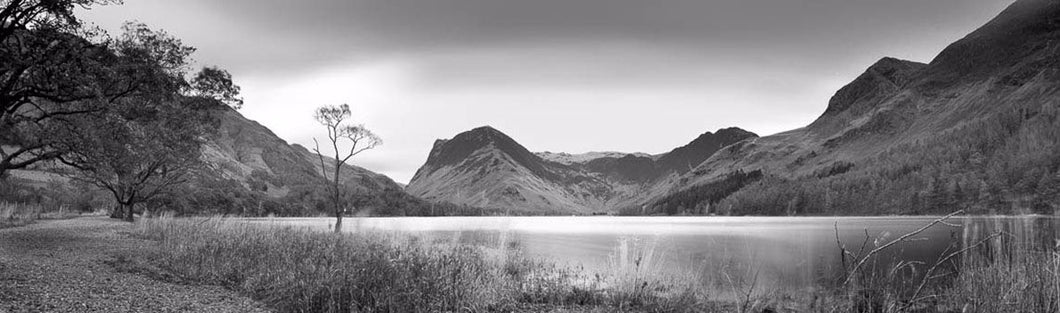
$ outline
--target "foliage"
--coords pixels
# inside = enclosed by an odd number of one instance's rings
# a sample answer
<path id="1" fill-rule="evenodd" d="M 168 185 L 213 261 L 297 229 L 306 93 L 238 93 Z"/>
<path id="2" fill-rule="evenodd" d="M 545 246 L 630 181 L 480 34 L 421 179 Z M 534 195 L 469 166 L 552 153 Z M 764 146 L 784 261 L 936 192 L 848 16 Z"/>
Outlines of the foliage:
<path id="1" fill-rule="evenodd" d="M 753 171 L 749 173 L 738 171 L 729 174 L 719 180 L 687 189 L 670 195 L 648 206 L 651 213 L 662 213 L 671 215 L 678 214 L 705 214 L 718 213 L 717 210 L 712 211 L 711 206 L 752 182 L 762 179 L 762 171 Z"/>
<path id="2" fill-rule="evenodd" d="M 115 54 L 125 64 L 138 68 L 141 73 L 137 80 L 137 88 L 122 98 L 113 100 L 101 112 L 70 117 L 61 125 L 50 130 L 52 135 L 57 136 L 64 153 L 59 159 L 65 164 L 78 169 L 68 174 L 75 179 L 93 184 L 111 193 L 127 220 L 132 220 L 134 205 L 148 201 L 175 186 L 186 182 L 193 170 L 201 166 L 201 146 L 205 136 L 216 128 L 215 112 L 226 107 L 223 99 L 211 98 L 216 91 L 200 92 L 193 87 L 194 83 L 186 78 L 186 69 L 189 56 L 194 50 L 162 32 L 151 31 L 144 24 L 125 24 L 125 34 L 114 44 Z M 228 78 L 215 68 L 203 71 L 209 76 Z M 228 94 L 237 94 L 233 89 Z"/>
<path id="3" fill-rule="evenodd" d="M 970 214 L 1053 214 L 1060 211 L 1060 144 L 1060 110 L 1054 101 L 1028 101 L 1014 104 L 1013 108 L 983 117 L 931 138 L 892 147 L 877 156 L 857 162 L 838 162 L 804 177 L 781 177 L 767 174 L 761 179 L 744 187 L 719 201 L 707 201 L 705 197 L 722 192 L 724 188 L 707 184 L 677 193 L 661 201 L 670 205 L 659 211 L 671 214 L 683 212 L 673 208 L 674 199 L 689 199 L 679 203 L 687 210 L 706 205 L 723 209 L 720 213 L 738 215 L 843 215 L 936 214 L 965 210 Z"/>
<path id="4" fill-rule="evenodd" d="M 96 112 L 105 106 L 109 100 L 122 97 L 133 89 L 138 78 L 137 69 L 122 65 L 120 60 L 108 49 L 107 44 L 88 40 L 97 36 L 94 31 L 82 29 L 78 20 L 73 15 L 74 8 L 116 2 L 103 0 L 62 0 L 52 1 L 12 0 L 3 2 L 0 12 L 0 143 L 13 150 L 0 151 L 0 177 L 12 169 L 21 169 L 43 161 L 54 160 L 64 152 L 54 146 L 48 124 L 60 123 L 67 117 Z"/>

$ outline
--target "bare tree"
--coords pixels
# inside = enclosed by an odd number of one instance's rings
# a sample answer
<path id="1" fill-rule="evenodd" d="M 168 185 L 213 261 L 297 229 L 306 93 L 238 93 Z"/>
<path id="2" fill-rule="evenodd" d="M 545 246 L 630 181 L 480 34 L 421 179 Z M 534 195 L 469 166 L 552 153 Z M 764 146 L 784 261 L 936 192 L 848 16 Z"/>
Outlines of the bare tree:
<path id="1" fill-rule="evenodd" d="M 328 130 L 328 138 L 334 153 L 329 190 L 333 210 L 336 220 L 334 229 L 336 233 L 341 232 L 342 218 L 346 210 L 346 205 L 341 191 L 340 179 L 342 166 L 352 157 L 383 144 L 381 139 L 362 125 L 350 125 L 346 123 L 352 114 L 347 103 L 338 106 L 326 105 L 317 109 L 314 118 Z M 326 180 L 329 175 L 329 169 L 326 163 L 324 154 L 320 151 L 319 141 L 314 137 L 315 146 L 314 150 L 319 158 L 322 174 Z"/>

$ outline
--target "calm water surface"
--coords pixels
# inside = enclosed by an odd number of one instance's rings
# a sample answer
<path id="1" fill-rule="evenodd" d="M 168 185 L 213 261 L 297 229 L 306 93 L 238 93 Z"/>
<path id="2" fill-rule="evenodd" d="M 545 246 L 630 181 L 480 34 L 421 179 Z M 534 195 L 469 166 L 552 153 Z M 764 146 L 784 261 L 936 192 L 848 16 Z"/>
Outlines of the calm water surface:
<path id="1" fill-rule="evenodd" d="M 642 264 L 654 270 L 695 277 L 705 283 L 723 285 L 722 277 L 747 280 L 757 276 L 757 284 L 769 288 L 811 288 L 832 281 L 843 269 L 839 245 L 856 252 L 863 247 L 867 251 L 928 224 L 938 217 L 599 217 L 432 217 L 352 218 L 344 221 L 345 232 L 401 232 L 436 240 L 504 247 L 516 247 L 531 255 L 592 271 L 606 271 L 620 263 L 640 257 Z M 1004 231 L 1006 237 L 990 242 L 995 246 L 1019 246 L 1027 248 L 1053 247 L 1059 239 L 1060 219 L 1054 217 L 1026 216 L 1022 217 L 966 217 L 949 219 L 950 225 L 937 224 L 917 236 L 916 240 L 897 244 L 881 255 L 881 262 L 889 264 L 900 261 L 916 261 L 932 264 L 943 254 L 970 245 L 995 232 Z M 277 223 L 326 230 L 335 222 L 332 218 L 276 218 L 272 219 L 251 219 L 257 222 Z"/>

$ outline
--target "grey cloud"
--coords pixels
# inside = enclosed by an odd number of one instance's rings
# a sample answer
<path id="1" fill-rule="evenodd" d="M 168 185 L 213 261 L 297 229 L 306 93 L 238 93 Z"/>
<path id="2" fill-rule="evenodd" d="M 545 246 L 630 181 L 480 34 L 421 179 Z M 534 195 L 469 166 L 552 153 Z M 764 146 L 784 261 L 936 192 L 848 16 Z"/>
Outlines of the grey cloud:
<path id="1" fill-rule="evenodd" d="M 813 54 L 834 57 L 861 50 L 863 46 L 909 38 L 930 27 L 938 28 L 970 19 L 984 21 L 980 14 L 992 14 L 1003 5 L 995 0 L 655 0 L 326 0 L 300 1 L 277 0 L 194 0 L 188 2 L 221 15 L 256 32 L 247 38 L 232 39 L 241 43 L 230 49 L 252 52 L 246 62 L 269 62 L 275 70 L 293 69 L 300 65 L 323 65 L 337 59 L 366 61 L 392 54 L 417 54 L 442 49 L 474 49 L 485 47 L 537 44 L 545 46 L 561 43 L 580 42 L 589 47 L 600 42 L 639 42 L 652 45 L 737 49 L 753 53 Z"/>

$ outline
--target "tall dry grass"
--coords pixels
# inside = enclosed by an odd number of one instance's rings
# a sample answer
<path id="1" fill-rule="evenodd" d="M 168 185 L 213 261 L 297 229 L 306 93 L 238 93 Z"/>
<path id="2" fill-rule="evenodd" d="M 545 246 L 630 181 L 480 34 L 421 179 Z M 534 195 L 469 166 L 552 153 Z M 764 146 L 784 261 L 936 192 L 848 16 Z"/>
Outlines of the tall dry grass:
<path id="1" fill-rule="evenodd" d="M 939 296 L 939 303 L 944 307 L 965 312 L 1060 312 L 1060 238 L 1054 248 L 1047 250 L 1019 249 L 1004 251 L 997 253 L 982 253 L 970 254 L 962 263 L 962 269 L 952 287 Z"/>
<path id="2" fill-rule="evenodd" d="M 166 217 L 140 220 L 136 233 L 159 243 L 144 259 L 128 260 L 138 270 L 172 280 L 222 285 L 241 291 L 283 312 L 521 312 L 562 310 L 606 312 L 1060 312 L 1060 244 L 1047 250 L 1022 248 L 986 253 L 974 249 L 960 252 L 961 257 L 953 259 L 960 266 L 932 271 L 931 284 L 914 294 L 929 264 L 886 265 L 875 260 L 866 261 L 848 282 L 837 289 L 809 294 L 772 289 L 755 279 L 753 266 L 730 268 L 730 297 L 710 298 L 724 293 L 702 284 L 700 277 L 676 277 L 657 251 L 657 242 L 632 239 L 621 239 L 602 272 L 565 267 L 521 254 L 518 243 L 502 238 L 493 243 L 469 245 L 404 235 L 370 233 L 338 234 L 267 224 L 256 224 L 224 219 L 175 219 Z"/>
<path id="3" fill-rule="evenodd" d="M 50 209 L 40 204 L 32 204 L 5 202 L 0 202 L 0 228 L 20 226 L 32 223 L 40 219 L 62 218 L 77 214 L 71 213 L 66 207 L 61 207 Z"/>
<path id="4" fill-rule="evenodd" d="M 158 247 L 141 260 L 123 260 L 134 264 L 134 269 L 170 279 L 227 286 L 244 292 L 282 312 L 445 312 L 534 311 L 549 308 L 580 307 L 615 311 L 690 312 L 699 310 L 686 286 L 670 283 L 642 273 L 642 263 L 625 264 L 621 271 L 593 275 L 524 256 L 510 244 L 494 247 L 475 246 L 431 241 L 404 235 L 369 234 L 337 234 L 273 225 L 263 225 L 223 219 L 177 219 L 164 217 L 139 221 L 137 234 L 158 242 Z"/>
<path id="5" fill-rule="evenodd" d="M 1060 234 L 1044 234 L 1055 243 L 1048 246 L 1041 245 L 1033 238 L 1023 238 L 997 227 L 991 235 L 969 237 L 966 224 L 965 242 L 947 249 L 933 262 L 915 262 L 899 260 L 897 264 L 886 262 L 873 254 L 851 253 L 854 260 L 864 265 L 846 273 L 839 288 L 828 293 L 815 295 L 802 312 L 869 312 L 890 313 L 913 312 L 980 312 L 985 313 L 1018 312 L 1060 312 Z M 944 217 L 932 223 L 940 223 L 948 217 Z M 919 230 L 903 236 L 917 235 Z M 901 240 L 897 239 L 883 247 Z"/>
<path id="6" fill-rule="evenodd" d="M 0 225 L 16 225 L 31 222 L 37 219 L 42 209 L 39 205 L 27 205 L 19 203 L 0 202 Z"/>

